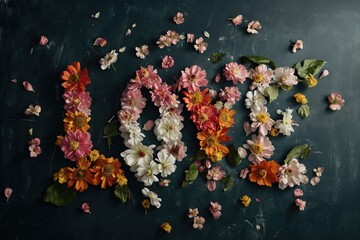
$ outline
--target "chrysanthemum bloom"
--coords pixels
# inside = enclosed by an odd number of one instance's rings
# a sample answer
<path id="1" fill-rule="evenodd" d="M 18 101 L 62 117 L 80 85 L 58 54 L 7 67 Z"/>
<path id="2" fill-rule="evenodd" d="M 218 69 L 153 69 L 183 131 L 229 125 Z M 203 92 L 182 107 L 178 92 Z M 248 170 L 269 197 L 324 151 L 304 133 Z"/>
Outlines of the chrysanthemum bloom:
<path id="1" fill-rule="evenodd" d="M 202 228 L 203 230 L 203 226 L 205 222 L 205 219 L 203 217 L 197 216 L 193 219 L 193 228 L 201 230 Z"/>
<path id="2" fill-rule="evenodd" d="M 191 93 L 189 92 L 184 91 L 183 94 L 186 96 L 183 98 L 185 103 L 188 110 L 189 111 L 196 111 L 202 106 L 207 106 L 211 102 L 211 98 L 209 94 L 208 93 L 209 88 L 206 88 L 202 90 L 203 91 L 197 90 Z"/>
<path id="3" fill-rule="evenodd" d="M 158 152 L 157 157 L 155 160 L 160 164 L 159 166 L 159 170 L 161 174 L 161 177 L 166 177 L 170 175 L 171 175 L 171 173 L 175 172 L 176 168 L 175 161 L 176 163 L 176 160 L 174 156 L 170 154 L 167 150 L 163 149 Z"/>
<path id="4" fill-rule="evenodd" d="M 173 17 L 173 21 L 178 25 L 182 24 L 185 21 L 183 13 L 179 12 L 177 12 L 177 14 Z"/>
<path id="5" fill-rule="evenodd" d="M 177 140 L 181 139 L 182 135 L 181 130 L 183 126 L 182 122 L 177 118 L 169 117 L 162 117 L 164 118 L 157 119 L 155 122 L 155 127 L 154 132 L 157 137 L 157 138 L 160 142 L 161 140 L 165 142 L 166 143 L 173 141 L 177 141 Z"/>
<path id="6" fill-rule="evenodd" d="M 74 112 L 76 111 L 85 113 L 88 117 L 91 113 L 91 108 L 90 110 L 92 100 L 89 92 L 73 91 L 67 91 L 63 94 L 63 98 L 65 102 L 64 108 L 66 111 L 70 111 Z"/>
<path id="7" fill-rule="evenodd" d="M 308 74 L 305 78 L 306 84 L 307 84 L 309 88 L 315 87 L 318 83 L 318 81 L 312 74 Z"/>
<path id="8" fill-rule="evenodd" d="M 157 196 L 159 195 L 155 193 L 156 192 L 151 191 L 147 188 L 146 187 L 142 189 L 142 192 L 143 196 L 148 197 L 150 200 L 151 205 L 156 206 L 154 207 L 159 208 L 161 207 L 161 203 L 159 203 L 163 200 Z"/>
<path id="9" fill-rule="evenodd" d="M 88 75 L 88 72 L 86 68 L 81 71 L 81 67 L 79 62 L 73 62 L 72 64 L 68 66 L 66 70 L 61 73 L 61 79 L 66 81 L 62 83 L 62 86 L 68 91 L 72 91 L 76 90 L 81 91 L 85 91 L 85 86 L 89 84 L 90 83 L 90 79 Z"/>
<path id="10" fill-rule="evenodd" d="M 235 122 L 233 116 L 235 115 L 236 111 L 234 110 L 229 110 L 225 108 L 221 109 L 218 116 L 219 126 L 222 128 L 229 128 L 235 124 Z"/>
<path id="11" fill-rule="evenodd" d="M 293 117 L 292 114 L 293 110 L 288 108 L 284 112 L 280 110 L 277 111 L 277 113 L 283 115 L 283 119 L 281 120 L 277 120 L 275 126 L 275 128 L 279 130 L 279 133 L 282 133 L 283 135 L 290 136 L 293 131 L 294 133 L 294 130 L 292 126 L 298 126 L 298 124 L 294 123 L 293 119 L 291 118 Z"/>
<path id="12" fill-rule="evenodd" d="M 206 106 L 201 106 L 197 111 L 192 113 L 190 117 L 190 118 L 195 124 L 198 130 L 200 130 L 204 131 L 208 129 L 209 130 L 216 130 L 217 128 L 217 121 L 218 123 L 217 114 L 217 109 L 212 105 L 208 105 Z"/>
<path id="13" fill-rule="evenodd" d="M 270 119 L 270 115 L 267 111 L 267 108 L 264 106 L 260 108 L 259 111 L 253 111 L 249 114 L 250 118 L 251 122 L 252 120 L 251 128 L 256 129 L 258 129 L 260 134 L 264 136 L 266 136 L 271 129 L 275 122 L 271 117 Z"/>
<path id="14" fill-rule="evenodd" d="M 297 76 L 294 75 L 295 71 L 293 68 L 285 67 L 279 67 L 275 69 L 274 74 L 275 72 L 274 81 L 276 83 L 280 86 L 286 86 L 291 87 L 298 84 L 298 80 Z"/>
<path id="15" fill-rule="evenodd" d="M 158 75 L 157 70 L 151 65 L 150 65 L 145 68 L 144 67 L 140 67 L 140 69 L 136 71 L 136 75 L 135 78 L 131 79 L 130 82 L 131 85 L 126 86 L 130 90 L 139 89 L 143 86 L 144 86 L 149 89 L 153 89 L 154 86 L 160 84 L 162 80 L 161 79 Z"/>
<path id="16" fill-rule="evenodd" d="M 147 162 L 151 161 L 153 156 L 153 149 L 155 145 L 146 146 L 141 143 L 132 146 L 128 149 L 121 153 L 121 157 L 123 157 L 126 164 L 131 167 L 130 170 L 134 172 L 138 169 L 137 168 L 138 163 Z"/>
<path id="17" fill-rule="evenodd" d="M 121 103 L 122 109 L 130 109 L 134 112 L 138 113 L 138 114 L 142 113 L 142 112 L 146 105 L 146 98 L 143 97 L 140 89 L 138 88 L 139 89 L 134 89 L 130 91 L 124 91 L 124 92 L 120 100 L 121 100 Z"/>
<path id="18" fill-rule="evenodd" d="M 247 109 L 251 109 L 253 111 L 258 111 L 262 108 L 261 107 L 266 105 L 267 103 L 267 102 L 263 94 L 258 90 L 253 90 L 255 91 L 248 91 L 246 94 L 245 105 Z"/>
<path id="19" fill-rule="evenodd" d="M 88 157 L 91 162 L 95 162 L 100 156 L 100 154 L 98 150 L 95 149 L 91 150 L 91 151 Z"/>
<path id="20" fill-rule="evenodd" d="M 192 93 L 196 91 L 201 87 L 206 86 L 208 82 L 206 79 L 206 71 L 201 69 L 198 65 L 194 65 L 189 68 L 187 67 L 186 66 L 185 70 L 181 71 L 180 83 L 179 85 L 184 88 L 187 89 L 188 92 Z"/>
<path id="21" fill-rule="evenodd" d="M 82 192 L 87 189 L 88 185 L 88 183 L 92 184 L 93 182 L 91 171 L 89 168 L 91 166 L 91 162 L 89 161 L 85 158 L 81 158 L 76 162 L 77 168 L 73 168 L 67 167 L 66 170 L 68 176 L 67 177 L 68 179 L 67 186 L 70 187 L 74 186 L 74 189 L 78 191 Z"/>
<path id="22" fill-rule="evenodd" d="M 199 52 L 200 53 L 204 53 L 207 49 L 208 45 L 209 44 L 203 41 L 205 40 L 201 37 L 199 37 L 199 38 L 195 40 L 195 44 L 194 46 L 195 50 Z"/>
<path id="23" fill-rule="evenodd" d="M 249 76 L 249 78 L 253 81 L 251 87 L 250 85 L 250 90 L 253 90 L 261 86 L 264 87 L 268 87 L 272 78 L 273 78 L 274 74 L 273 70 L 268 68 L 267 67 L 265 64 L 261 64 L 254 69 L 250 69 Z"/>
<path id="24" fill-rule="evenodd" d="M 243 15 L 237 15 L 236 17 L 231 19 L 232 23 L 236 26 L 236 25 L 240 25 L 242 23 L 243 19 Z"/>
<path id="25" fill-rule="evenodd" d="M 238 64 L 235 62 L 231 62 L 226 64 L 224 69 L 223 70 L 223 75 L 225 76 L 226 80 L 231 81 L 234 83 L 232 84 L 244 83 L 249 74 L 244 65 L 240 64 Z"/>
<path id="26" fill-rule="evenodd" d="M 162 229 L 168 233 L 171 233 L 172 229 L 171 225 L 167 222 L 165 222 L 160 225 L 161 229 Z"/>
<path id="27" fill-rule="evenodd" d="M 165 69 L 171 68 L 174 64 L 174 60 L 171 56 L 167 55 L 162 59 L 162 68 Z"/>
<path id="28" fill-rule="evenodd" d="M 164 149 L 166 149 L 171 155 L 175 157 L 176 160 L 181 161 L 188 155 L 186 153 L 187 149 L 186 145 L 181 141 L 179 140 L 175 142 L 171 142 L 167 144 L 165 144 L 163 145 Z"/>
<path id="29" fill-rule="evenodd" d="M 65 131 L 73 131 L 73 132 L 78 130 L 83 132 L 87 132 L 90 127 L 88 123 L 91 119 L 90 117 L 86 116 L 86 114 L 81 112 L 77 112 L 67 111 L 66 114 L 66 116 L 63 121 L 64 121 L 64 127 Z"/>
<path id="30" fill-rule="evenodd" d="M 220 91 L 219 96 L 221 100 L 229 103 L 232 105 L 233 105 L 238 101 L 240 100 L 241 94 L 237 87 L 236 86 L 228 87 L 226 86 L 223 91 L 221 88 Z"/>
<path id="31" fill-rule="evenodd" d="M 296 185 L 300 185 L 300 183 L 306 184 L 309 181 L 307 176 L 305 175 L 307 171 L 307 170 L 304 164 L 300 164 L 297 159 L 294 158 L 280 167 L 279 188 L 283 190 L 287 187 L 292 187 Z"/>
<path id="32" fill-rule="evenodd" d="M 221 214 L 221 212 L 222 206 L 217 202 L 210 202 L 211 206 L 209 209 L 210 213 L 212 214 L 214 219 L 216 219 L 220 218 Z"/>
<path id="33" fill-rule="evenodd" d="M 177 95 L 171 93 L 171 87 L 166 84 L 168 83 L 160 83 L 162 84 L 158 84 L 154 85 L 153 90 L 149 93 L 151 93 L 151 98 L 155 106 L 159 107 L 161 106 L 169 108 L 173 108 L 178 106 Z"/>
<path id="34" fill-rule="evenodd" d="M 247 144 L 243 144 L 243 147 L 250 150 L 252 152 L 250 153 L 248 160 L 254 164 L 258 164 L 262 161 L 266 159 L 263 158 L 270 158 L 273 154 L 275 149 L 268 137 L 261 135 L 252 135 L 251 140 L 247 140 Z"/>
<path id="35" fill-rule="evenodd" d="M 345 102 L 345 101 L 339 93 L 334 93 L 336 92 L 332 93 L 328 96 L 328 100 L 330 104 L 329 107 L 332 110 L 340 110 L 344 104 Z"/>
<path id="36" fill-rule="evenodd" d="M 242 203 L 245 207 L 248 207 L 251 201 L 251 198 L 249 196 L 245 195 L 244 196 L 240 198 L 240 199 Z"/>
<path id="37" fill-rule="evenodd" d="M 280 165 L 273 160 L 268 162 L 265 160 L 258 163 L 260 164 L 254 165 L 250 165 L 251 169 L 251 173 L 249 174 L 249 178 L 251 182 L 255 182 L 259 185 L 261 186 L 265 185 L 269 187 L 271 187 L 273 182 L 274 183 L 275 183 L 279 181 L 277 174 L 280 170 Z"/>
<path id="38" fill-rule="evenodd" d="M 109 70 L 111 66 L 111 65 L 115 63 L 117 61 L 117 57 L 118 53 L 117 54 L 115 50 L 110 51 L 112 52 L 106 54 L 104 58 L 101 58 L 99 62 L 101 66 L 101 69 L 104 70 L 108 68 Z"/>
<path id="39" fill-rule="evenodd" d="M 94 181 L 95 185 L 101 184 L 101 188 L 105 188 L 108 186 L 112 186 L 112 185 L 117 183 L 118 177 L 117 179 L 117 175 L 122 173 L 122 172 L 121 168 L 120 170 L 121 164 L 117 158 L 112 158 L 114 157 L 107 158 L 103 155 L 101 155 L 96 161 L 94 166 L 93 169 L 95 174 L 94 175 Z"/>
<path id="40" fill-rule="evenodd" d="M 296 93 L 294 96 L 295 99 L 297 103 L 303 104 L 307 104 L 308 102 L 308 100 L 305 95 L 300 93 Z"/>
<path id="41" fill-rule="evenodd" d="M 145 186 L 149 186 L 153 184 L 154 182 L 158 182 L 159 180 L 157 176 L 156 175 L 160 173 L 160 164 L 158 164 L 154 161 L 150 161 L 152 162 L 143 162 L 138 164 L 137 171 L 135 175 L 136 176 L 138 181 L 143 182 Z"/>
<path id="42" fill-rule="evenodd" d="M 62 138 L 61 146 L 61 150 L 64 152 L 65 158 L 69 159 L 72 161 L 76 161 L 81 158 L 84 158 L 88 156 L 93 146 L 91 139 L 91 135 L 87 132 L 83 132 L 78 130 L 74 132 L 67 132 L 63 139 Z"/>
<path id="43" fill-rule="evenodd" d="M 205 150 L 206 155 L 210 156 L 214 154 L 218 151 L 222 152 L 224 155 L 228 154 L 229 150 L 226 146 L 222 145 L 221 142 L 225 142 L 230 141 L 230 137 L 225 135 L 228 133 L 226 128 L 216 131 L 205 131 L 197 133 L 197 137 L 200 141 L 200 148 L 201 150 Z"/>
<path id="44" fill-rule="evenodd" d="M 61 168 L 60 170 L 53 175 L 53 179 L 54 181 L 58 181 L 61 184 L 66 183 L 68 180 L 68 175 L 67 168 Z"/>

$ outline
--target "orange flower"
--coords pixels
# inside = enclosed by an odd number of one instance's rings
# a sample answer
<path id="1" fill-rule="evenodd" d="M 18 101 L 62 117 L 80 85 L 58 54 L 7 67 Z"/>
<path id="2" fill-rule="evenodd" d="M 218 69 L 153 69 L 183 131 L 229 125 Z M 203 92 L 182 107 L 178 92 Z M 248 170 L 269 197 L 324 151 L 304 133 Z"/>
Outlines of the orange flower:
<path id="1" fill-rule="evenodd" d="M 118 176 L 122 176 L 123 171 L 120 168 L 121 164 L 117 158 L 114 159 L 113 157 L 107 158 L 103 155 L 102 155 L 96 160 L 94 168 L 93 169 L 95 173 L 94 178 L 94 184 L 97 185 L 101 183 L 101 188 L 106 188 L 106 186 L 112 186 L 112 185 L 117 183 L 118 179 Z"/>
<path id="2" fill-rule="evenodd" d="M 230 137 L 226 136 L 227 132 L 227 128 L 223 128 L 223 129 L 216 131 L 207 130 L 202 132 L 197 133 L 197 137 L 200 141 L 200 148 L 201 150 L 205 150 L 205 153 L 209 156 L 211 156 L 215 154 L 218 154 L 218 151 L 222 152 L 225 156 L 229 151 L 227 147 L 221 144 L 221 142 L 223 142 L 230 141 Z"/>
<path id="3" fill-rule="evenodd" d="M 211 101 L 211 97 L 208 93 L 208 88 L 206 88 L 202 91 L 198 90 L 192 93 L 191 93 L 184 91 L 183 93 L 186 97 L 183 98 L 186 104 L 188 111 L 195 111 L 200 107 L 206 105 L 208 105 Z"/>
<path id="4" fill-rule="evenodd" d="M 65 131 L 73 131 L 80 130 L 83 132 L 87 132 L 90 127 L 88 123 L 91 119 L 91 118 L 86 116 L 84 113 L 75 111 L 76 112 L 67 111 L 66 114 L 66 116 L 64 120 L 64 125 Z"/>
<path id="5" fill-rule="evenodd" d="M 277 174 L 279 172 L 280 166 L 278 163 L 273 160 L 268 162 L 264 160 L 259 163 L 260 164 L 254 165 L 250 164 L 251 169 L 251 173 L 249 174 L 249 178 L 251 182 L 255 182 L 259 185 L 261 186 L 265 185 L 269 187 L 271 187 L 273 182 L 274 183 L 275 183 L 279 181 Z"/>
<path id="6" fill-rule="evenodd" d="M 219 118 L 219 123 L 220 127 L 230 128 L 231 126 L 235 124 L 234 118 L 231 116 L 235 115 L 236 111 L 234 110 L 229 110 L 225 108 L 222 108 L 219 114 L 218 120 Z"/>
<path id="7" fill-rule="evenodd" d="M 61 73 L 61 79 L 66 81 L 62 83 L 62 86 L 69 91 L 77 90 L 81 91 L 85 91 L 85 86 L 89 84 L 90 83 L 90 79 L 86 68 L 82 71 L 81 72 L 81 67 L 79 62 L 73 62 L 72 64 L 68 66 L 66 70 Z"/>
<path id="8" fill-rule="evenodd" d="M 93 181 L 91 171 L 89 168 L 91 164 L 86 158 L 82 158 L 77 161 L 77 168 L 73 168 L 67 167 L 66 170 L 68 174 L 68 180 L 67 184 L 69 188 L 70 187 L 74 186 L 74 189 L 78 191 L 82 192 L 87 189 L 88 185 L 88 183 L 92 183 Z"/>

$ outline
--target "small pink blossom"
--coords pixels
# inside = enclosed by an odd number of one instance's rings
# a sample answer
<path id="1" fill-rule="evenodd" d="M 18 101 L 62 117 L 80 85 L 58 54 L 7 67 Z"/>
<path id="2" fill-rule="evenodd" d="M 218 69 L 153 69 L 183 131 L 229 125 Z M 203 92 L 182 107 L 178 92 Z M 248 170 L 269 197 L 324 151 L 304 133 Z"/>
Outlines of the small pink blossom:
<path id="1" fill-rule="evenodd" d="M 298 49 L 303 49 L 303 41 L 301 40 L 297 40 L 294 44 L 292 50 L 293 54 L 294 52 L 295 54 Z"/>
<path id="2" fill-rule="evenodd" d="M 193 221 L 193 228 L 201 230 L 202 228 L 203 230 L 203 226 L 205 222 L 205 219 L 203 217 L 197 216 L 196 216 Z"/>
<path id="3" fill-rule="evenodd" d="M 249 172 L 250 172 L 248 168 L 245 168 L 241 170 L 240 174 L 240 178 L 245 179 L 246 179 Z"/>
<path id="4" fill-rule="evenodd" d="M 212 165 L 210 160 L 208 159 L 206 159 L 205 162 L 205 167 L 208 169 L 210 169 Z"/>
<path id="5" fill-rule="evenodd" d="M 230 87 L 226 86 L 223 91 L 221 88 L 219 95 L 220 99 L 225 102 L 227 102 L 232 105 L 233 105 L 238 101 L 240 100 L 241 94 L 237 87 L 236 86 L 232 86 Z"/>
<path id="6" fill-rule="evenodd" d="M 23 81 L 23 83 L 22 83 L 26 91 L 28 91 L 35 92 L 35 91 L 32 85 L 27 81 Z"/>
<path id="7" fill-rule="evenodd" d="M 191 43 L 194 42 L 195 38 L 195 35 L 190 33 L 187 33 L 187 43 Z"/>
<path id="8" fill-rule="evenodd" d="M 266 66 L 265 64 L 261 64 L 258 66 L 254 68 L 256 69 L 250 69 L 249 76 L 249 77 L 252 81 L 252 85 L 250 86 L 250 90 L 253 90 L 257 88 L 264 88 L 269 87 L 270 82 L 272 79 L 274 75 L 274 71 Z"/>
<path id="9" fill-rule="evenodd" d="M 175 45 L 179 42 L 181 38 L 179 33 L 175 32 L 177 31 L 168 30 L 166 34 L 166 36 L 171 42 L 171 44 Z"/>
<path id="10" fill-rule="evenodd" d="M 90 209 L 90 205 L 87 203 L 83 203 L 81 207 L 84 213 L 86 213 L 91 214 Z"/>
<path id="11" fill-rule="evenodd" d="M 225 175 L 225 173 L 221 168 L 220 166 L 216 166 L 208 170 L 207 174 L 206 176 L 207 180 L 211 180 L 218 181 L 222 179 Z"/>
<path id="12" fill-rule="evenodd" d="M 164 48 L 165 47 L 170 47 L 172 43 L 172 42 L 171 38 L 167 37 L 168 36 L 161 35 L 159 39 L 156 43 L 160 49 Z"/>
<path id="13" fill-rule="evenodd" d="M 179 86 L 180 87 L 186 88 L 188 92 L 192 93 L 196 91 L 201 87 L 206 86 L 208 82 L 206 79 L 206 71 L 201 69 L 198 65 L 194 65 L 189 68 L 188 67 L 183 71 L 181 71 L 181 75 L 180 79 Z"/>
<path id="14" fill-rule="evenodd" d="M 28 143 L 29 147 L 28 148 L 30 152 L 30 157 L 36 157 L 43 152 L 42 151 L 42 150 L 40 146 L 39 147 L 40 143 L 41 143 L 39 138 L 33 138 L 35 139 L 31 139 Z"/>
<path id="15" fill-rule="evenodd" d="M 208 44 L 205 42 L 204 41 L 202 37 L 199 37 L 199 38 L 195 40 L 195 44 L 194 46 L 195 50 L 199 52 L 199 53 L 203 53 L 207 50 Z"/>
<path id="16" fill-rule="evenodd" d="M 253 34 L 257 34 L 258 32 L 257 30 L 261 29 L 262 27 L 259 21 L 252 21 L 248 24 L 247 31 L 247 32 Z"/>
<path id="17" fill-rule="evenodd" d="M 13 192 L 12 188 L 7 187 L 6 189 L 5 187 L 4 194 L 7 199 L 7 202 L 11 196 Z"/>
<path id="18" fill-rule="evenodd" d="M 298 188 L 294 190 L 294 196 L 295 198 L 300 197 L 302 197 L 304 194 L 302 190 Z"/>
<path id="19" fill-rule="evenodd" d="M 274 70 L 274 82 L 275 82 L 280 86 L 284 85 L 287 86 L 293 86 L 298 84 L 298 79 L 296 75 L 295 74 L 295 69 L 287 67 L 279 67 Z"/>
<path id="20" fill-rule="evenodd" d="M 313 169 L 313 171 L 316 175 L 317 177 L 321 177 L 324 171 L 324 167 L 320 167 Z"/>
<path id="21" fill-rule="evenodd" d="M 169 143 L 164 145 L 165 149 L 166 149 L 174 156 L 177 161 L 182 161 L 187 155 L 186 153 L 187 149 L 186 145 L 181 141 L 179 140 L 175 142 L 171 142 Z"/>
<path id="22" fill-rule="evenodd" d="M 41 144 L 41 142 L 39 138 L 33 138 L 35 139 L 31 139 L 28 143 L 28 145 L 36 145 L 36 146 Z"/>
<path id="23" fill-rule="evenodd" d="M 177 106 L 177 102 L 175 97 L 174 94 L 171 94 L 171 87 L 167 85 L 168 84 L 164 82 L 161 84 L 155 85 L 153 90 L 149 93 L 151 93 L 151 98 L 155 106 L 160 107 L 160 106 L 172 108 Z"/>
<path id="24" fill-rule="evenodd" d="M 273 155 L 275 148 L 272 144 L 268 137 L 261 135 L 251 135 L 251 140 L 247 140 L 247 143 L 242 145 L 245 149 L 249 149 L 251 153 L 249 156 L 248 160 L 254 164 L 258 164 L 266 158 L 267 159 L 271 157 Z"/>
<path id="25" fill-rule="evenodd" d="M 325 69 L 322 73 L 320 77 L 318 78 L 321 79 L 329 75 L 329 71 Z"/>
<path id="26" fill-rule="evenodd" d="M 92 101 L 91 97 L 89 92 L 73 91 L 66 91 L 62 96 L 65 101 L 64 110 L 69 111 L 75 112 L 76 111 L 81 112 L 87 115 L 87 116 L 91 115 L 91 109 L 90 109 Z"/>
<path id="27" fill-rule="evenodd" d="M 215 82 L 218 83 L 220 82 L 221 78 L 221 77 L 220 73 L 217 73 L 215 77 Z"/>
<path id="28" fill-rule="evenodd" d="M 126 91 L 123 92 L 123 96 L 121 98 L 121 103 L 122 109 L 129 109 L 134 112 L 139 113 L 141 113 L 145 107 L 146 103 L 146 98 L 143 97 L 140 89 L 139 88 L 135 89 Z"/>
<path id="29" fill-rule="evenodd" d="M 162 68 L 165 69 L 171 68 L 174 64 L 174 60 L 171 56 L 167 55 L 162 59 Z"/>
<path id="30" fill-rule="evenodd" d="M 237 15 L 236 17 L 231 19 L 232 23 L 236 26 L 236 25 L 240 25 L 242 23 L 243 19 L 243 15 Z"/>
<path id="31" fill-rule="evenodd" d="M 232 62 L 227 64 L 223 70 L 223 74 L 226 78 L 226 80 L 231 81 L 233 81 L 233 84 L 244 83 L 244 82 L 249 75 L 249 74 L 244 65 L 240 64 L 237 64 L 236 62 Z"/>
<path id="32" fill-rule="evenodd" d="M 310 182 L 312 186 L 316 186 L 320 181 L 320 177 L 316 176 L 312 178 L 311 178 Z"/>
<path id="33" fill-rule="evenodd" d="M 66 134 L 61 142 L 61 149 L 64 153 L 65 157 L 66 158 L 72 161 L 76 161 L 80 159 L 80 158 L 87 157 L 89 154 L 93 146 L 90 133 L 78 130 L 74 132 L 67 132 Z"/>
<path id="34" fill-rule="evenodd" d="M 260 134 L 264 136 L 266 136 L 271 129 L 275 122 L 270 116 L 270 115 L 267 110 L 267 107 L 263 106 L 257 111 L 251 111 L 251 113 L 249 115 L 251 122 L 252 120 L 251 128 L 254 129 L 258 129 Z M 256 109 L 251 109 L 254 110 Z"/>
<path id="35" fill-rule="evenodd" d="M 345 102 L 345 101 L 339 93 L 332 92 L 328 97 L 328 100 L 330 104 L 329 107 L 330 109 L 334 111 L 336 110 L 340 110 L 344 104 Z"/>
<path id="36" fill-rule="evenodd" d="M 210 213 L 212 214 L 214 219 L 216 219 L 220 218 L 221 214 L 221 212 L 222 206 L 217 202 L 210 202 L 211 207 L 209 209 Z"/>
<path id="37" fill-rule="evenodd" d="M 159 181 L 159 186 L 164 187 L 168 187 L 171 182 L 171 180 L 167 179 L 163 179 Z"/>
<path id="38" fill-rule="evenodd" d="M 31 104 L 25 111 L 25 113 L 24 111 L 25 115 L 34 115 L 39 116 L 41 111 L 41 106 L 39 105 L 35 105 L 35 106 Z"/>
<path id="39" fill-rule="evenodd" d="M 301 199 L 297 198 L 295 201 L 296 206 L 298 206 L 300 211 L 304 211 L 306 206 L 306 201 L 304 201 Z"/>
<path id="40" fill-rule="evenodd" d="M 287 163 L 286 163 L 280 167 L 279 186 L 279 188 L 283 190 L 287 187 L 293 187 L 296 185 L 300 185 L 301 183 L 306 184 L 309 182 L 308 177 L 305 175 L 307 171 L 306 166 L 303 164 L 299 163 L 297 159 L 293 158 Z"/>
<path id="41" fill-rule="evenodd" d="M 193 218 L 197 217 L 199 213 L 198 208 L 193 209 L 189 208 L 188 218 L 189 216 L 189 218 Z"/>
<path id="42" fill-rule="evenodd" d="M 183 13 L 179 12 L 173 17 L 173 21 L 178 25 L 182 24 L 185 21 Z"/>
<path id="43" fill-rule="evenodd" d="M 39 41 L 39 45 L 44 46 L 48 43 L 48 38 L 44 36 L 41 36 Z"/>
<path id="44" fill-rule="evenodd" d="M 139 47 L 135 47 L 136 52 L 136 56 L 142 59 L 144 59 L 149 53 L 148 46 L 146 45 L 142 45 Z"/>

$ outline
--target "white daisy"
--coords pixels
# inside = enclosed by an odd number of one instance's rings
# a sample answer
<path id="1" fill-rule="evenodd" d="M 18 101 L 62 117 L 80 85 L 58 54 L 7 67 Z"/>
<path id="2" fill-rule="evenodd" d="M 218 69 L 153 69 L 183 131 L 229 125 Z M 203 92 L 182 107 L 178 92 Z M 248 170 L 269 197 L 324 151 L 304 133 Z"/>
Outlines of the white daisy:
<path id="1" fill-rule="evenodd" d="M 130 170 L 134 172 L 137 170 L 139 164 L 148 163 L 152 160 L 153 153 L 152 149 L 156 146 L 154 145 L 146 146 L 141 143 L 137 143 L 139 144 L 132 145 L 131 147 L 120 154 L 124 159 L 127 165 L 131 167 Z"/>
<path id="2" fill-rule="evenodd" d="M 153 182 L 158 182 L 159 180 L 156 176 L 160 171 L 160 164 L 158 164 L 154 161 L 149 161 L 151 162 L 142 162 L 138 164 L 137 173 L 134 175 L 136 176 L 138 181 L 144 182 L 145 187 L 146 186 L 149 186 L 153 184 Z"/>
<path id="3" fill-rule="evenodd" d="M 164 150 L 159 151 L 155 160 L 159 162 L 160 168 L 161 177 L 166 177 L 170 175 L 171 173 L 175 172 L 176 168 L 175 161 L 176 163 L 176 161 L 175 157 L 171 154 L 166 149 L 162 149 Z"/>
<path id="4" fill-rule="evenodd" d="M 108 52 L 105 57 L 100 59 L 99 63 L 101 64 L 101 69 L 104 70 L 108 68 L 110 69 L 111 65 L 115 63 L 117 60 L 117 55 L 119 54 L 114 51 L 116 50 L 112 50 L 109 54 Z"/>
<path id="5" fill-rule="evenodd" d="M 163 117 L 165 118 L 157 119 L 155 122 L 155 127 L 154 132 L 157 137 L 157 138 L 160 142 L 161 140 L 167 143 L 171 141 L 176 141 L 182 138 L 181 129 L 183 128 L 183 124 L 182 123 L 179 119 L 171 117 Z"/>
<path id="6" fill-rule="evenodd" d="M 162 203 L 160 203 L 162 199 L 158 197 L 158 196 L 155 192 L 151 191 L 147 188 L 146 187 L 142 189 L 142 193 L 144 197 L 148 197 L 150 200 L 151 205 L 155 206 L 156 208 L 160 208 L 161 204 Z"/>

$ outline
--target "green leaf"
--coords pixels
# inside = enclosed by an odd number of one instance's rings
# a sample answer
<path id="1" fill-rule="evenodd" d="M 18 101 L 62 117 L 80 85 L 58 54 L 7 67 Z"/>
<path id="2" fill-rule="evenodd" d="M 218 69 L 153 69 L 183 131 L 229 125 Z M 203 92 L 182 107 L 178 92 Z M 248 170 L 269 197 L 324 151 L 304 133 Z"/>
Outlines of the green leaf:
<path id="1" fill-rule="evenodd" d="M 293 148 L 287 155 L 285 160 L 283 161 L 286 163 L 288 163 L 291 159 L 301 157 L 299 158 L 303 159 L 307 157 L 308 157 L 311 152 L 311 149 L 309 145 L 305 144 L 301 145 L 299 145 Z"/>
<path id="2" fill-rule="evenodd" d="M 229 177 L 223 177 L 222 180 L 225 184 L 224 189 L 224 191 L 228 191 L 229 190 L 233 187 L 234 183 L 234 182 L 233 178 Z"/>
<path id="3" fill-rule="evenodd" d="M 121 135 L 121 132 L 119 130 L 119 126 L 113 121 L 109 122 L 104 128 L 103 134 L 104 134 L 103 138 L 107 138 L 108 145 L 109 151 L 112 143 L 112 139 L 113 137 Z"/>
<path id="4" fill-rule="evenodd" d="M 225 53 L 221 52 L 216 52 L 212 53 L 210 57 L 210 61 L 213 63 L 217 63 L 220 62 L 225 55 Z"/>
<path id="5" fill-rule="evenodd" d="M 131 195 L 130 189 L 126 185 L 122 186 L 121 186 L 117 184 L 115 188 L 114 193 L 116 197 L 117 198 L 123 203 L 124 203 L 128 200 L 130 199 Z"/>
<path id="6" fill-rule="evenodd" d="M 270 66 L 270 68 L 275 69 L 276 67 L 274 63 L 271 59 L 265 57 L 259 56 L 243 56 L 241 59 L 246 62 L 251 62 L 258 65 L 262 64 L 266 64 Z"/>
<path id="7" fill-rule="evenodd" d="M 232 165 L 234 166 L 238 166 L 242 161 L 242 160 L 238 153 L 233 144 L 231 144 L 227 147 L 229 148 L 229 152 L 226 157 L 227 161 Z"/>
<path id="8" fill-rule="evenodd" d="M 196 180 L 196 179 L 198 176 L 198 168 L 195 164 L 191 164 L 188 170 L 185 171 L 186 176 L 185 177 L 185 181 L 192 181 Z"/>
<path id="9" fill-rule="evenodd" d="M 311 59 L 307 59 L 302 62 L 297 63 L 295 66 L 295 68 L 299 76 L 303 78 L 307 78 L 305 77 L 310 74 L 314 75 L 318 74 L 325 65 L 327 62 L 323 60 Z"/>
<path id="10" fill-rule="evenodd" d="M 303 118 L 307 118 L 310 114 L 311 110 L 310 112 L 310 108 L 307 104 L 303 104 L 305 105 L 301 105 L 298 109 L 297 112 L 299 116 Z"/>
<path id="11" fill-rule="evenodd" d="M 270 103 L 275 100 L 277 99 L 279 92 L 279 90 L 277 86 L 275 85 L 274 85 L 270 87 L 265 90 L 267 94 L 269 97 L 269 103 Z"/>
<path id="12" fill-rule="evenodd" d="M 57 206 L 64 206 L 68 204 L 74 199 L 76 195 L 76 191 L 72 188 L 67 187 L 67 184 L 61 184 L 55 181 L 52 185 L 47 188 L 46 193 L 44 197 L 44 201 L 47 202 L 51 203 Z"/>

